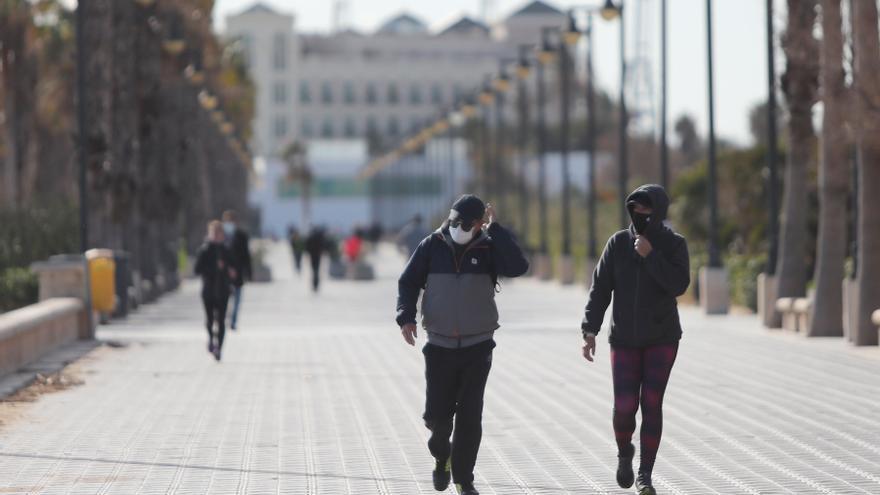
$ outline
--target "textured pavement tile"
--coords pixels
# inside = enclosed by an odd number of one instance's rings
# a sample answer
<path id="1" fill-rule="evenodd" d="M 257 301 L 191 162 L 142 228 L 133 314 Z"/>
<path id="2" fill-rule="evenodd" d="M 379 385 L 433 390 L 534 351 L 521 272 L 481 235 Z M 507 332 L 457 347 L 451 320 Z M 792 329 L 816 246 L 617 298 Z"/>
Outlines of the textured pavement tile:
<path id="1" fill-rule="evenodd" d="M 328 282 L 318 296 L 308 292 L 306 277 L 293 276 L 287 248 L 280 244 L 270 252 L 276 282 L 246 285 L 239 332 L 228 332 L 222 364 L 208 356 L 197 283 L 188 281 L 181 290 L 123 320 L 100 328 L 99 338 L 124 343 L 123 348 L 98 347 L 64 371 L 85 384 L 41 396 L 32 403 L 0 403 L 0 493 L 91 494 L 433 494 L 425 430 L 421 418 L 424 396 L 423 362 L 419 349 L 404 345 L 393 323 L 397 276 L 403 260 L 384 247 L 376 257 L 379 279 L 374 282 Z M 705 317 L 692 308 L 682 308 L 685 335 L 665 402 L 664 438 L 654 473 L 658 492 L 679 494 L 880 493 L 880 350 L 852 350 L 839 339 L 808 339 L 760 329 L 754 316 Z M 483 444 L 476 472 L 476 484 L 483 494 L 624 494 L 613 481 L 616 462 L 610 417 L 612 400 L 607 344 L 600 346 L 596 364 L 588 365 L 580 356 L 579 324 L 586 291 L 526 280 L 504 282 L 499 299 L 502 323 L 486 397 Z"/>

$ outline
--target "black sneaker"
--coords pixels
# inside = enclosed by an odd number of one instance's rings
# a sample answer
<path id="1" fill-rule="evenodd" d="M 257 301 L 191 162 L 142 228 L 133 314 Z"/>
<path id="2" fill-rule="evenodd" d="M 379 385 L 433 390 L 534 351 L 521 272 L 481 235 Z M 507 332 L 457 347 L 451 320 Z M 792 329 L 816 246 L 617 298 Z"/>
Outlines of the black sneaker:
<path id="1" fill-rule="evenodd" d="M 433 483 L 435 491 L 444 491 L 448 488 L 451 476 L 451 464 L 450 460 L 443 461 L 439 460 L 435 460 L 435 468 L 432 474 Z"/>
<path id="2" fill-rule="evenodd" d="M 456 483 L 456 490 L 459 495 L 479 495 L 479 493 L 474 487 L 472 483 L 464 483 L 460 484 Z"/>
<path id="3" fill-rule="evenodd" d="M 215 358 L 215 360 L 219 362 L 221 359 L 221 351 L 219 347 L 218 347 L 214 349 L 213 354 Z"/>
<path id="4" fill-rule="evenodd" d="M 635 481 L 632 463 L 635 451 L 634 445 L 630 444 L 628 449 L 624 452 L 618 452 L 618 466 L 616 474 L 617 483 L 622 488 L 626 489 L 631 487 Z"/>
<path id="5" fill-rule="evenodd" d="M 208 352 L 212 354 L 213 354 L 215 349 L 214 346 L 213 342 L 212 341 L 208 343 Z"/>
<path id="6" fill-rule="evenodd" d="M 639 495 L 656 495 L 656 491 L 653 486 L 651 478 L 651 474 L 647 473 L 640 472 L 636 481 L 636 487 L 638 491 Z"/>

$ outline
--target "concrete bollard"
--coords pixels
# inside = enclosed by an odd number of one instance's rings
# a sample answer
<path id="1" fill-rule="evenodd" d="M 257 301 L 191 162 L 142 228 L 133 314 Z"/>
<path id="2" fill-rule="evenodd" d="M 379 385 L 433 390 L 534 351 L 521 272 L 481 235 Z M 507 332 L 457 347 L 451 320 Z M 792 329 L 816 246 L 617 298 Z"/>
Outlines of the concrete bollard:
<path id="1" fill-rule="evenodd" d="M 813 299 L 809 298 L 796 298 L 792 305 L 792 309 L 797 322 L 797 331 L 804 333 L 809 331 L 811 320 Z"/>
<path id="2" fill-rule="evenodd" d="M 592 277 L 598 262 L 592 259 L 586 259 L 584 268 L 585 278 L 585 283 L 587 290 L 590 290 L 592 283 Z"/>
<path id="3" fill-rule="evenodd" d="M 798 332 L 798 321 L 796 313 L 794 311 L 795 298 L 783 297 L 776 300 L 776 310 L 781 314 L 782 322 L 782 328 L 789 331 Z"/>
<path id="4" fill-rule="evenodd" d="M 534 259 L 534 274 L 536 278 L 542 281 L 547 281 L 553 278 L 552 262 L 550 257 L 546 254 L 538 253 Z"/>
<path id="5" fill-rule="evenodd" d="M 563 285 L 569 285 L 573 284 L 575 279 L 574 260 L 570 255 L 563 255 L 560 259 L 559 281 Z"/>
<path id="6" fill-rule="evenodd" d="M 700 292 L 700 305 L 706 315 L 714 315 L 727 314 L 729 307 L 729 291 L 727 273 L 726 269 L 722 267 L 701 267 L 699 272 Z"/>
<path id="7" fill-rule="evenodd" d="M 757 288 L 758 294 L 757 298 L 758 308 L 758 313 L 764 326 L 768 328 L 777 329 L 782 327 L 782 317 L 776 308 L 776 303 L 778 292 L 778 280 L 776 276 L 764 273 L 758 274 Z"/>

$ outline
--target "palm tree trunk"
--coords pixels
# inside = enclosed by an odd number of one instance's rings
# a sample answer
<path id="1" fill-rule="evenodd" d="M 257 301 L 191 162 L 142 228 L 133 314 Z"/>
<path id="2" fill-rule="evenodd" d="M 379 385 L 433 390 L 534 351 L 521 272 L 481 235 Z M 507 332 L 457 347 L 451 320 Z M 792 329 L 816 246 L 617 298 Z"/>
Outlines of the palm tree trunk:
<path id="1" fill-rule="evenodd" d="M 821 162 L 819 170 L 820 205 L 817 256 L 814 278 L 816 282 L 816 293 L 810 327 L 807 331 L 808 336 L 839 336 L 843 335 L 842 322 L 842 291 L 843 269 L 846 252 L 847 226 L 842 220 L 847 214 L 849 167 L 844 111 L 847 99 L 847 90 L 844 79 L 843 58 L 843 39 L 840 0 L 822 0 L 822 36 L 821 75 L 822 97 L 824 107 L 821 146 Z"/>
<path id="2" fill-rule="evenodd" d="M 876 1 L 852 1 L 853 16 L 852 27 L 855 49 L 854 75 L 855 97 L 855 107 L 858 113 L 857 133 L 859 161 L 859 198 L 857 268 L 858 295 L 856 324 L 854 339 L 855 345 L 878 345 L 878 331 L 871 321 L 871 313 L 880 307 L 880 216 L 873 213 L 877 199 L 880 195 L 880 141 L 876 138 L 880 132 L 880 35 L 878 31 L 878 13 Z"/>
<path id="3" fill-rule="evenodd" d="M 778 297 L 804 297 L 806 288 L 806 273 L 805 264 L 807 233 L 806 213 L 807 199 L 806 183 L 815 136 L 812 120 L 812 108 L 816 100 L 818 81 L 818 47 L 812 31 L 816 21 L 816 0 L 788 0 L 788 24 L 782 43 L 786 58 L 786 70 L 782 77 L 782 87 L 789 107 L 788 134 L 788 151 L 784 182 L 783 205 L 780 232 L 780 247 L 777 267 L 778 283 Z"/>

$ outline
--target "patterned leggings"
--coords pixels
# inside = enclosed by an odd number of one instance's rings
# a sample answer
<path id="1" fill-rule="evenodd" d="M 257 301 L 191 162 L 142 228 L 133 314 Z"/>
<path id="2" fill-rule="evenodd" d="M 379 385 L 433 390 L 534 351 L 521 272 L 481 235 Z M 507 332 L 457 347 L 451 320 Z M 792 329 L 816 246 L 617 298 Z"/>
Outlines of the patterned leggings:
<path id="1" fill-rule="evenodd" d="M 625 452 L 629 449 L 636 426 L 636 413 L 641 404 L 642 420 L 640 435 L 640 472 L 651 473 L 653 468 L 660 442 L 662 431 L 662 407 L 663 397 L 678 350 L 678 343 L 642 348 L 611 348 L 611 358 L 615 399 L 614 403 L 613 424 L 619 452 Z"/>

